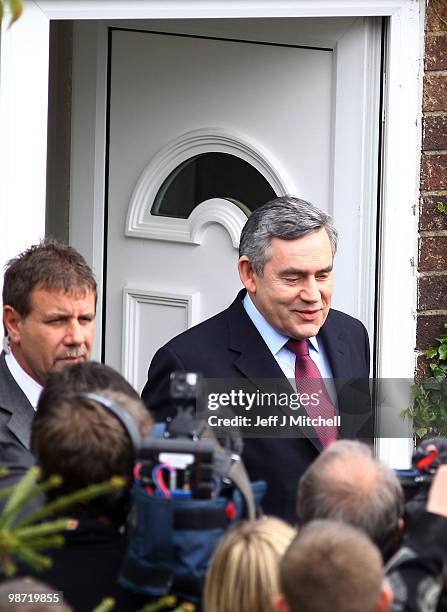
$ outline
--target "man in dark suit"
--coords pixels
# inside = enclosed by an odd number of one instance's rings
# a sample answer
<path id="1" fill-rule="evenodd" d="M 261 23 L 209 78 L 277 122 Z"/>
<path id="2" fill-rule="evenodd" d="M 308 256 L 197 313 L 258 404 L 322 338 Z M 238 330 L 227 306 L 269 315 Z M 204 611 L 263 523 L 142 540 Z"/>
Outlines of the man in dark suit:
<path id="1" fill-rule="evenodd" d="M 4 277 L 3 296 L 4 349 L 0 355 L 0 465 L 8 468 L 10 472 L 8 477 L 0 481 L 1 486 L 14 483 L 35 461 L 29 449 L 31 428 L 36 406 L 48 373 L 53 370 L 59 370 L 67 365 L 89 359 L 93 341 L 96 294 L 96 282 L 92 272 L 81 255 L 71 247 L 51 240 L 47 240 L 26 250 L 7 264 Z"/>
<path id="2" fill-rule="evenodd" d="M 324 415 L 340 415 L 340 431 L 330 427 L 323 431 L 313 426 L 316 414 L 306 410 L 313 425 L 303 427 L 296 438 L 252 436 L 245 440 L 243 458 L 251 478 L 267 480 L 268 489 L 264 504 L 264 511 L 295 523 L 296 484 L 300 476 L 325 445 L 338 436 L 356 437 L 366 418 L 364 414 L 357 414 L 358 404 L 368 402 L 367 381 L 369 374 L 369 343 L 366 329 L 357 319 L 331 308 L 333 258 L 336 250 L 337 234 L 328 215 L 305 201 L 287 195 L 274 200 L 254 211 L 243 228 L 240 243 L 239 274 L 245 288 L 229 308 L 170 341 L 156 353 L 149 368 L 148 381 L 141 396 L 158 420 L 163 420 L 174 412 L 169 400 L 169 375 L 174 370 L 198 371 L 208 378 L 247 379 L 255 383 L 261 379 L 275 379 L 284 387 L 288 379 L 297 391 L 306 392 L 301 385 L 312 379 L 326 379 Z M 355 384 L 345 385 L 347 380 L 355 380 Z"/>

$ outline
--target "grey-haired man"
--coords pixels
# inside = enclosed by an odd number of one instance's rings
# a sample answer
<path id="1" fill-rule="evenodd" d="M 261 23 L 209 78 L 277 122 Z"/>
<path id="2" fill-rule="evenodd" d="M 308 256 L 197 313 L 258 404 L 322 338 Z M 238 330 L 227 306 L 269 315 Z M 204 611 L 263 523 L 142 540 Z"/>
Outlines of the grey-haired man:
<path id="1" fill-rule="evenodd" d="M 242 231 L 239 252 L 239 273 L 244 288 L 228 309 L 173 339 L 156 353 L 149 368 L 148 381 L 143 391 L 143 399 L 159 421 L 172 414 L 169 398 L 169 375 L 174 370 L 198 371 L 207 378 L 246 379 L 253 381 L 268 379 L 299 384 L 305 378 L 367 380 L 369 375 L 369 344 L 367 332 L 359 321 L 350 316 L 330 308 L 332 292 L 333 263 L 337 242 L 337 234 L 328 215 L 309 203 L 291 196 L 284 196 L 265 204 L 252 213 Z M 295 522 L 296 485 L 300 476 L 324 446 L 339 435 L 353 435 L 342 431 L 317 432 L 311 427 L 304 430 L 301 438 L 268 437 L 246 438 L 243 457 L 251 479 L 266 479 L 268 488 L 263 506 L 266 512 Z M 348 421 L 342 417 L 347 405 L 340 394 L 324 402 L 325 414 L 340 414 L 342 426 Z"/>

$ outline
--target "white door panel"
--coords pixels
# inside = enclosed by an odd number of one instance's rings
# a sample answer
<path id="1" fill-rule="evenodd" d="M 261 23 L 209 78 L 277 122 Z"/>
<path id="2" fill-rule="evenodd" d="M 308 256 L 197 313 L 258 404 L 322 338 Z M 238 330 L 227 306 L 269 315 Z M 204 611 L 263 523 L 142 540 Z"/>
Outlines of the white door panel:
<path id="1" fill-rule="evenodd" d="M 351 82 L 347 73 L 340 88 L 340 58 L 331 50 L 262 44 L 114 29 L 111 35 L 107 256 L 104 340 L 106 362 L 122 371 L 139 390 L 144 385 L 147 367 L 156 349 L 172 336 L 226 307 L 241 286 L 237 273 L 237 236 L 243 222 L 240 209 L 219 194 L 212 196 L 220 199 L 212 220 L 201 214 L 201 207 L 188 220 L 174 220 L 149 214 L 156 190 L 176 164 L 172 154 L 164 172 L 163 163 L 153 170 L 166 151 L 182 148 L 182 161 L 200 151 L 226 151 L 253 163 L 279 194 L 287 192 L 309 200 L 343 220 L 344 247 L 341 252 L 342 269 L 338 270 L 334 305 L 359 317 L 362 270 L 374 267 L 375 253 L 359 253 L 365 232 L 358 188 L 365 152 L 364 78 L 359 80 L 366 51 L 365 21 L 359 20 L 352 25 L 338 56 L 350 45 L 355 52 L 354 67 L 349 56 Z M 343 117 L 343 109 L 336 105 L 347 92 L 357 101 Z M 209 135 L 207 144 L 191 145 L 187 134 Z M 136 223 L 137 231 L 129 231 L 130 219 L 139 205 L 141 223 Z M 347 193 L 346 203 L 341 196 L 343 181 L 356 183 Z M 218 136 L 224 134 L 228 142 L 241 143 L 227 151 Z M 185 237 L 185 226 L 194 225 L 194 238 Z M 353 149 L 340 152 L 343 139 Z M 368 125 L 376 124 L 378 116 L 371 116 Z M 375 212 L 370 212 L 367 219 L 375 219 Z M 334 165 L 334 149 L 339 157 Z"/>
<path id="2" fill-rule="evenodd" d="M 112 33 L 110 122 L 106 337 L 106 362 L 122 369 L 139 389 L 144 384 L 146 367 L 158 346 L 181 330 L 178 316 L 174 321 L 166 312 L 173 311 L 171 306 L 140 305 L 133 330 L 134 345 L 126 339 L 123 352 L 121 331 L 129 314 L 123 308 L 123 289 L 128 288 L 164 294 L 196 295 L 196 318 L 203 320 L 227 306 L 241 286 L 236 270 L 237 252 L 226 229 L 218 222 L 206 226 L 199 245 L 175 243 L 171 241 L 125 237 L 127 209 L 138 177 L 150 160 L 179 135 L 201 129 L 212 134 L 219 129 L 233 134 L 234 138 L 254 142 L 277 163 L 279 176 L 283 172 L 293 192 L 329 209 L 331 131 L 332 52 L 316 50 L 162 35 L 117 30 Z M 163 219 L 169 226 L 171 219 Z"/>

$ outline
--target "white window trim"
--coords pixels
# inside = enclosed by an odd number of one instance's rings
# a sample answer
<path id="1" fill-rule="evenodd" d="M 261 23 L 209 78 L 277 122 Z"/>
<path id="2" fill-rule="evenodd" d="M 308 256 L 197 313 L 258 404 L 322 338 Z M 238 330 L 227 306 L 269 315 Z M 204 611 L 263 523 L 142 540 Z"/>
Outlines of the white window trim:
<path id="1" fill-rule="evenodd" d="M 296 192 L 290 179 L 283 180 L 285 172 L 276 161 L 269 160 L 268 155 L 257 143 L 251 142 L 243 135 L 218 128 L 201 128 L 181 135 L 167 145 L 152 158 L 139 177 L 130 199 L 126 222 L 126 236 L 196 244 L 201 243 L 203 225 L 213 218 L 208 206 L 201 204 L 195 208 L 188 219 L 170 218 L 151 214 L 151 208 L 161 187 L 170 174 L 185 161 L 203 153 L 217 152 L 230 154 L 247 162 L 262 175 L 278 195 Z M 219 205 L 216 195 L 214 218 L 221 219 L 231 238 L 234 247 L 238 249 L 240 232 L 246 220 L 245 214 L 235 205 L 229 206 L 223 202 Z"/>
<path id="2" fill-rule="evenodd" d="M 8 125 L 15 125 L 16 108 L 7 102 L 18 96 L 29 103 L 21 118 L 32 126 L 33 117 L 46 117 L 48 97 L 48 59 L 49 23 L 51 19 L 92 19 L 238 18 L 370 16 L 390 17 L 388 70 L 384 117 L 386 123 L 382 185 L 383 219 L 379 346 L 379 377 L 412 378 L 414 369 L 414 349 L 416 318 L 416 276 L 414 265 L 417 252 L 417 208 L 419 183 L 421 83 L 420 75 L 423 38 L 423 0 L 189 0 L 173 0 L 27 0 L 24 15 L 11 30 L 1 32 L 0 129 L 0 161 L 15 160 L 26 167 L 26 185 L 32 197 L 23 199 L 22 183 L 15 172 L 9 174 L 6 163 L 0 164 L 0 193 L 5 221 L 1 223 L 0 244 L 9 245 L 0 251 L 1 264 L 12 254 L 8 251 L 26 238 L 28 244 L 42 236 L 45 214 L 46 130 L 40 120 L 37 136 L 30 139 L 26 129 L 19 130 L 9 137 Z M 90 152 L 92 173 L 81 182 L 73 175 L 73 192 L 89 191 L 85 206 L 91 208 L 90 193 L 94 192 L 94 221 L 92 229 L 82 219 L 72 220 L 73 235 L 83 235 L 82 248 L 100 279 L 102 264 L 105 139 L 105 126 L 102 119 L 73 134 L 74 139 L 86 138 L 90 129 L 94 131 L 95 143 Z M 395 464 L 404 453 L 405 440 L 382 440 L 379 445 L 380 456 Z M 105 116 L 101 100 L 105 99 L 105 82 L 95 80 L 92 84 L 91 99 L 99 119 Z M 97 74 L 104 74 L 103 44 L 84 50 L 96 64 Z M 29 54 L 29 36 L 41 53 Z M 32 61 L 17 63 L 17 58 L 32 56 Z M 14 79 L 4 77 L 14 73 Z M 73 117 L 74 126 L 79 118 Z"/>

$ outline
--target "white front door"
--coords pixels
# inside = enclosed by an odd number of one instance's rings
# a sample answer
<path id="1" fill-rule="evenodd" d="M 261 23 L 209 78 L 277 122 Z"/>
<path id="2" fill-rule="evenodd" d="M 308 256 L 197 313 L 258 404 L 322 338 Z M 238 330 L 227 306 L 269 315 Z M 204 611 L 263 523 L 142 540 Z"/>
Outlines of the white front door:
<path id="1" fill-rule="evenodd" d="M 148 365 L 155 351 L 171 337 L 228 306 L 241 286 L 236 270 L 238 238 L 248 210 L 278 194 L 293 193 L 332 213 L 341 230 L 341 246 L 336 265 L 336 288 L 334 306 L 361 317 L 371 328 L 374 293 L 361 285 L 365 270 L 374 270 L 375 254 L 373 250 L 364 257 L 365 240 L 375 243 L 374 211 L 363 209 L 358 186 L 364 178 L 365 134 L 364 63 L 371 41 L 378 42 L 377 30 L 366 20 L 354 20 L 339 47 L 277 43 L 227 39 L 237 37 L 185 35 L 113 28 L 109 37 L 110 78 L 109 97 L 108 180 L 104 330 L 105 361 L 123 372 L 139 391 L 145 383 Z M 378 103 L 367 123 L 378 131 Z M 369 152 L 372 175 L 378 149 Z M 369 146 L 375 146 L 376 138 L 369 139 Z M 373 76 L 379 81 L 378 69 Z"/>

